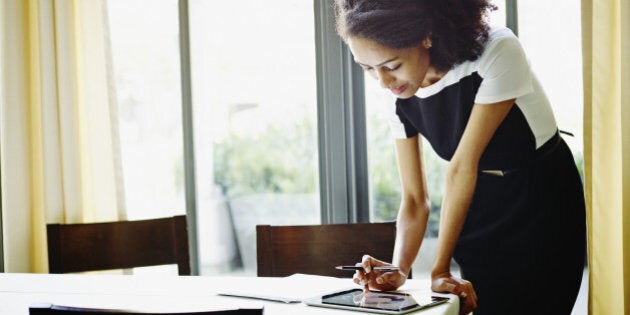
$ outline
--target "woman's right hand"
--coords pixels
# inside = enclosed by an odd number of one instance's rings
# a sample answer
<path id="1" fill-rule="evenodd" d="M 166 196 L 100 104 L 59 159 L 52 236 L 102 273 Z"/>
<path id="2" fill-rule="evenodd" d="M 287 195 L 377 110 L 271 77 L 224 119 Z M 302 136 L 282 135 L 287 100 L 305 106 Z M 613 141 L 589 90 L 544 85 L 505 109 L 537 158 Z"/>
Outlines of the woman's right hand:
<path id="1" fill-rule="evenodd" d="M 389 291 L 395 290 L 404 284 L 407 278 L 406 274 L 399 270 L 398 271 L 382 272 L 377 270 L 373 270 L 372 267 L 381 266 L 394 266 L 390 263 L 384 262 L 367 255 L 364 255 L 361 263 L 357 263 L 356 266 L 361 266 L 364 270 L 356 271 L 353 277 L 353 281 L 363 287 L 366 293 L 370 290 Z"/>
<path id="2" fill-rule="evenodd" d="M 432 291 L 444 293 L 450 293 L 459 296 L 460 300 L 460 310 L 459 314 L 462 315 L 468 314 L 477 308 L 477 295 L 470 281 L 469 281 L 452 276 L 449 272 L 443 272 L 432 275 L 432 283 L 431 287 Z"/>

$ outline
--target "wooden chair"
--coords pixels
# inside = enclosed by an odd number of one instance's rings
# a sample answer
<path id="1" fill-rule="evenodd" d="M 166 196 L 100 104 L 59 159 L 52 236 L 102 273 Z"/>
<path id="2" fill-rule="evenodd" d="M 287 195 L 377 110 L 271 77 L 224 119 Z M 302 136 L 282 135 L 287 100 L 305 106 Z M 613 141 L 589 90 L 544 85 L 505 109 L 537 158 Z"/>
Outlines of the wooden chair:
<path id="1" fill-rule="evenodd" d="M 339 277 L 352 277 L 354 272 L 334 269 L 338 265 L 352 265 L 361 261 L 362 255 L 367 254 L 385 261 L 391 261 L 393 252 L 396 233 L 395 221 L 385 223 L 366 223 L 344 224 L 314 225 L 280 226 L 260 225 L 256 226 L 257 238 L 257 276 L 270 276 L 279 277 L 300 273 Z"/>
<path id="2" fill-rule="evenodd" d="M 50 273 L 65 273 L 128 268 L 172 264 L 178 264 L 178 275 L 191 275 L 186 217 L 182 215 L 166 218 L 132 221 L 74 224 L 47 224 L 49 268 Z"/>

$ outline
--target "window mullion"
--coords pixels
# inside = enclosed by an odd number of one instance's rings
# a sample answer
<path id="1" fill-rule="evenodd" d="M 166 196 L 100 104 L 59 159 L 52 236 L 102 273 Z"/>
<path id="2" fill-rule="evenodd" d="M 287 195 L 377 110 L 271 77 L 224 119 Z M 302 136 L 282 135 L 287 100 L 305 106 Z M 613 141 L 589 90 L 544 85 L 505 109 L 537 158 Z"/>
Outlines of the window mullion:
<path id="1" fill-rule="evenodd" d="M 369 218 L 366 136 L 365 129 L 365 102 L 362 71 L 354 63 L 348 49 L 336 34 L 332 0 L 315 0 L 315 18 L 317 74 L 318 120 L 321 213 L 322 223 L 368 222 Z"/>
<path id="2" fill-rule="evenodd" d="M 514 34 L 518 36 L 518 7 L 517 0 L 506 0 L 505 4 L 506 8 L 506 26 L 512 30 Z"/>
<path id="3" fill-rule="evenodd" d="M 344 90 L 344 104 L 343 108 L 346 113 L 345 127 L 346 131 L 347 153 L 348 157 L 347 161 L 348 177 L 352 179 L 350 182 L 350 189 L 349 194 L 353 197 L 349 198 L 350 204 L 351 222 L 369 222 L 369 194 L 368 173 L 366 115 L 364 81 L 363 70 L 354 61 L 348 46 L 343 45 Z"/>
<path id="4" fill-rule="evenodd" d="M 191 73 L 189 19 L 188 0 L 179 0 L 179 31 L 181 86 L 182 110 L 183 146 L 184 166 L 185 197 L 189 246 L 191 270 L 192 275 L 199 275 L 199 270 L 197 226 L 197 211 L 196 192 L 193 125 L 192 100 Z"/>

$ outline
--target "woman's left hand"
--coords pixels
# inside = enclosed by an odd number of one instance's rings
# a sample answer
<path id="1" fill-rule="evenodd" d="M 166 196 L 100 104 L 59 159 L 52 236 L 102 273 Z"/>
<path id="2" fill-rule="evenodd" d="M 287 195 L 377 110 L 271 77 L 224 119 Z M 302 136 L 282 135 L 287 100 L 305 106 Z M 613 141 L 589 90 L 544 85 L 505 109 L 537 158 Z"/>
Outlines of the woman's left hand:
<path id="1" fill-rule="evenodd" d="M 477 295 L 470 281 L 469 281 L 452 276 L 449 272 L 444 272 L 444 273 L 433 275 L 431 289 L 436 292 L 444 292 L 457 295 L 460 299 L 460 310 L 459 314 L 462 315 L 468 314 L 477 308 Z"/>

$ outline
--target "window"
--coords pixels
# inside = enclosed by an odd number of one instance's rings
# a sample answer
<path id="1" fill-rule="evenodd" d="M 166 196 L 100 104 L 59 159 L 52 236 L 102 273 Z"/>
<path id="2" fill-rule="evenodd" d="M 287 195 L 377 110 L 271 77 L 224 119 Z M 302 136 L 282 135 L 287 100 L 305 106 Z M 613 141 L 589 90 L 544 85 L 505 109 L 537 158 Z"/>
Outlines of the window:
<path id="1" fill-rule="evenodd" d="M 567 0 L 547 2 L 539 0 L 518 1 L 519 29 L 519 36 L 530 61 L 532 67 L 546 92 L 554 111 L 559 129 L 570 132 L 575 136 L 562 135 L 564 139 L 571 148 L 579 170 L 583 178 L 583 139 L 582 135 L 583 99 L 581 43 L 581 15 L 580 6 L 573 1 Z"/>
<path id="2" fill-rule="evenodd" d="M 177 9 L 177 0 L 165 0 L 148 2 L 141 0 L 107 0 L 112 52 L 113 72 L 118 105 L 119 127 L 126 208 L 129 219 L 137 219 L 167 216 L 185 213 L 183 177 L 181 109 L 179 50 L 179 31 Z"/>
<path id="3" fill-rule="evenodd" d="M 198 234 L 200 247 L 201 273 L 236 272 L 255 276 L 256 264 L 256 249 L 255 224 L 320 224 L 318 171 L 316 75 L 313 2 L 299 0 L 265 1 L 259 0 L 237 1 L 208 1 L 194 0 L 189 2 L 191 41 L 191 57 L 197 189 Z"/>
<path id="4" fill-rule="evenodd" d="M 197 219 L 197 239 L 201 274 L 232 273 L 256 274 L 255 224 L 320 224 L 318 171 L 315 54 L 313 3 L 298 0 L 229 2 L 193 1 L 189 2 L 189 18 L 192 79 Z M 167 216 L 186 212 L 181 99 L 179 17 L 177 0 L 144 1 L 107 0 L 114 72 L 119 113 L 121 148 L 127 212 L 130 219 Z"/>

